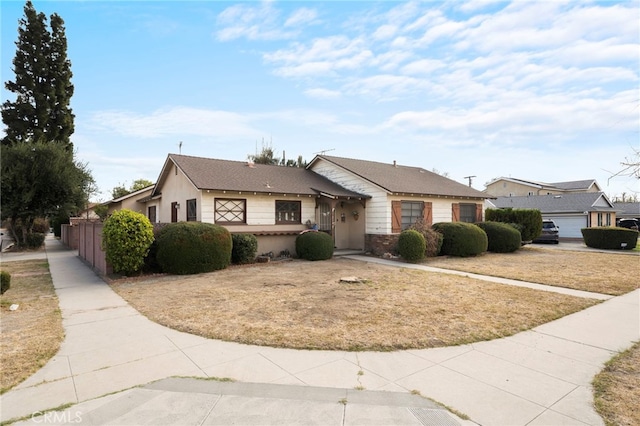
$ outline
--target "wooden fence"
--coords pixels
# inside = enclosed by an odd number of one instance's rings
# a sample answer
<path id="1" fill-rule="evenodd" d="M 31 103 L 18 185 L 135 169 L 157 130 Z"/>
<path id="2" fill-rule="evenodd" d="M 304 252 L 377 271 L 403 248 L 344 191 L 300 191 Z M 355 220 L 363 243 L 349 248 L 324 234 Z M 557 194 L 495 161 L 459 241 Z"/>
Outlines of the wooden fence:
<path id="1" fill-rule="evenodd" d="M 93 267 L 99 274 L 104 275 L 112 273 L 112 267 L 107 264 L 105 252 L 101 249 L 102 237 L 102 230 L 103 224 L 100 222 L 83 221 L 75 225 L 62 225 L 61 234 L 61 241 L 71 249 L 77 249 L 79 257 Z"/>

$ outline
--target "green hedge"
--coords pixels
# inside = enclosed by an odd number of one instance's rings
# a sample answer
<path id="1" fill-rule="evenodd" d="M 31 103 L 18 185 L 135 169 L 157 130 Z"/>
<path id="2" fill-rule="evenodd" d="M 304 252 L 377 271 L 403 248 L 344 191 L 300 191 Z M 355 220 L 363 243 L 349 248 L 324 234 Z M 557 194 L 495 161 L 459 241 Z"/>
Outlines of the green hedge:
<path id="1" fill-rule="evenodd" d="M 520 231 L 511 225 L 505 223 L 488 221 L 486 222 L 475 223 L 476 225 L 483 229 L 487 235 L 488 239 L 488 251 L 499 253 L 509 253 L 518 250 L 521 246 L 522 241 Z"/>
<path id="2" fill-rule="evenodd" d="M 426 241 L 422 233 L 412 229 L 408 229 L 400 233 L 398 241 L 398 252 L 402 258 L 410 262 L 416 262 L 421 260 L 425 257 L 426 247 Z"/>
<path id="3" fill-rule="evenodd" d="M 523 228 L 520 229 L 522 241 L 531 241 L 539 236 L 542 231 L 542 216 L 540 210 L 534 209 L 522 209 L 503 208 L 499 209 L 486 209 L 485 214 L 485 220 L 490 221 L 508 223 L 514 223 L 519 225 Z"/>
<path id="4" fill-rule="evenodd" d="M 11 276 L 9 272 L 5 271 L 0 271 L 0 294 L 3 294 L 10 289 L 11 280 Z"/>
<path id="5" fill-rule="evenodd" d="M 332 258 L 334 249 L 333 239 L 329 234 L 319 231 L 307 231 L 297 235 L 295 245 L 297 256 L 300 258 L 312 261 L 319 260 L 326 260 Z"/>
<path id="6" fill-rule="evenodd" d="M 443 242 L 440 254 L 447 255 L 465 257 L 477 255 L 486 251 L 488 247 L 488 240 L 487 235 L 484 230 L 472 223 L 456 222 L 441 222 L 433 225 L 433 229 L 443 235 Z"/>
<path id="7" fill-rule="evenodd" d="M 193 222 L 180 222 L 167 225 L 158 232 L 156 259 L 163 272 L 175 274 L 194 274 L 223 269 L 229 266 L 231 261 L 232 241 L 230 232 L 225 228 L 216 224 Z"/>
<path id="8" fill-rule="evenodd" d="M 231 262 L 234 264 L 242 264 L 251 263 L 255 261 L 258 245 L 257 237 L 252 234 L 232 234 L 232 247 Z"/>
<path id="9" fill-rule="evenodd" d="M 621 249 L 632 250 L 636 247 L 639 233 L 638 231 L 630 229 L 618 227 L 592 227 L 590 228 L 582 228 L 581 230 L 585 244 L 589 247 L 603 249 Z"/>
<path id="10" fill-rule="evenodd" d="M 140 270 L 144 264 L 145 258 L 154 239 L 153 230 L 153 226 L 145 215 L 127 209 L 123 209 L 115 212 L 104 222 L 102 246 L 106 253 L 106 260 L 112 267 L 114 272 L 127 275 L 132 274 Z"/>
<path id="11" fill-rule="evenodd" d="M 26 240 L 26 244 L 27 248 L 35 249 L 39 248 L 44 244 L 45 238 L 45 233 L 33 232 L 28 234 L 27 235 Z"/>

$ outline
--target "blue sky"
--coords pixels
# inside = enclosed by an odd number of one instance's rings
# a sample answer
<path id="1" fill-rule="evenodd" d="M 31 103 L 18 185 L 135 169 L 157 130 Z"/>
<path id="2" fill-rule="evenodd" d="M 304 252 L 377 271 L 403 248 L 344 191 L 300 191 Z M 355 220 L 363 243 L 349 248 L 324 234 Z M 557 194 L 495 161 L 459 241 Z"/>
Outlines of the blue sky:
<path id="1" fill-rule="evenodd" d="M 49 15 L 55 11 L 65 20 L 75 89 L 71 105 L 76 116 L 73 139 L 78 159 L 87 163 L 102 192 L 95 199 L 109 200 L 112 187 L 142 178 L 155 181 L 168 153 L 177 153 L 180 140 L 183 154 L 243 161 L 266 141 L 282 156 L 311 160 L 316 153 L 416 166 L 444 173 L 460 183 L 473 174 L 473 186 L 481 191 L 492 178 L 506 176 L 548 182 L 595 178 L 609 196 L 640 190 L 637 179 L 609 177 L 640 145 L 640 2 L 515 1 L 340 2 L 86 1 L 33 1 L 35 9 Z M 24 1 L 1 1 L 2 82 L 13 79 L 11 67 Z M 14 99 L 3 87 L 2 100 Z"/>

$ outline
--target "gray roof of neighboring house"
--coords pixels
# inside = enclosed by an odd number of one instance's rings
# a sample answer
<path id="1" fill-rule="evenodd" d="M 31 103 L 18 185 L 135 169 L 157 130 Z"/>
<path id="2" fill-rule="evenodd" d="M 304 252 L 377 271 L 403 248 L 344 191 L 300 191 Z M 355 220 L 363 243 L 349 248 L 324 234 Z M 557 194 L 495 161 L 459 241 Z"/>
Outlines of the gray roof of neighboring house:
<path id="1" fill-rule="evenodd" d="M 564 190 L 570 191 L 575 190 L 587 190 L 597 182 L 593 179 L 587 180 L 572 181 L 564 182 L 559 182 L 547 184 Z"/>
<path id="2" fill-rule="evenodd" d="M 320 155 L 313 159 L 307 168 L 311 168 L 318 159 L 323 159 L 353 173 L 366 180 L 392 193 L 398 193 L 422 195 L 434 195 L 477 198 L 493 198 L 489 195 L 465 185 L 419 167 L 404 166 L 363 160 Z"/>
<path id="3" fill-rule="evenodd" d="M 570 191 L 587 190 L 597 183 L 595 179 L 572 181 L 549 183 L 527 180 L 509 177 L 503 177 L 492 180 L 488 185 L 492 184 L 501 180 L 507 180 L 517 182 L 526 185 L 542 188 L 556 189 L 566 191 Z"/>
<path id="4" fill-rule="evenodd" d="M 499 197 L 490 202 L 498 208 L 517 208 L 538 209 L 543 213 L 582 213 L 588 211 L 603 211 L 612 212 L 618 210 L 614 207 L 594 206 L 603 196 L 609 206 L 611 204 L 602 192 L 584 192 L 582 193 L 568 193 L 560 195 L 519 196 L 515 197 Z"/>
<path id="5" fill-rule="evenodd" d="M 205 190 L 287 194 L 316 195 L 322 192 L 336 197 L 369 198 L 368 196 L 348 190 L 318 174 L 302 168 L 271 165 L 253 164 L 246 162 L 234 161 L 170 154 L 159 179 L 159 187 L 164 181 L 164 175 L 167 170 L 167 164 L 172 161 L 198 189 Z"/>
<path id="6" fill-rule="evenodd" d="M 627 216 L 640 217 L 640 202 L 616 202 L 615 207 L 621 215 Z"/>

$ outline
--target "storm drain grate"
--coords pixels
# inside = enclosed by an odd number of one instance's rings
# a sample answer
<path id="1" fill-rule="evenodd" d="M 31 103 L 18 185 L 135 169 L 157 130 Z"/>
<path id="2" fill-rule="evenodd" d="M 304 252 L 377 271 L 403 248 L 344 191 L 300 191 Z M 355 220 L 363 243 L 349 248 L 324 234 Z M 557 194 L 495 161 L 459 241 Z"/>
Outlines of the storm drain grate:
<path id="1" fill-rule="evenodd" d="M 428 426 L 460 426 L 460 424 L 445 411 L 440 409 L 409 408 L 409 410 L 423 425 Z"/>

